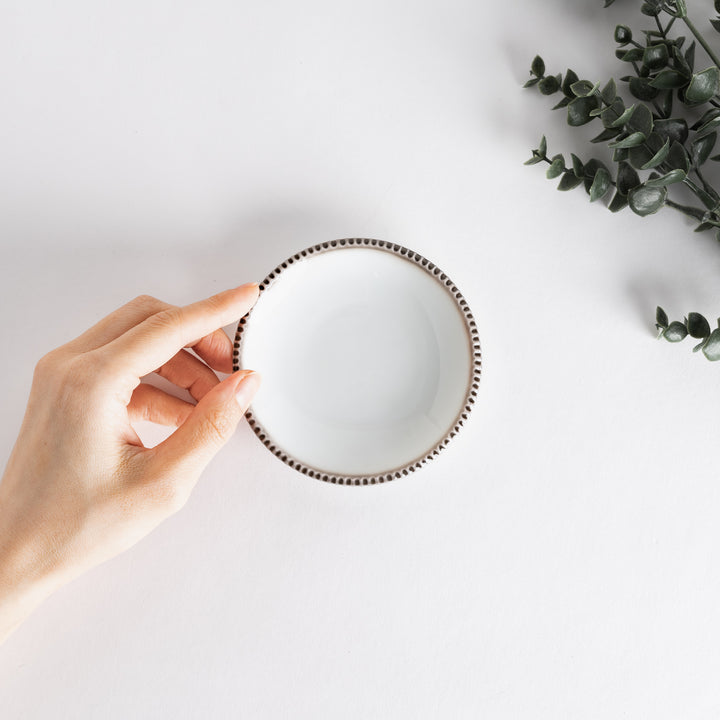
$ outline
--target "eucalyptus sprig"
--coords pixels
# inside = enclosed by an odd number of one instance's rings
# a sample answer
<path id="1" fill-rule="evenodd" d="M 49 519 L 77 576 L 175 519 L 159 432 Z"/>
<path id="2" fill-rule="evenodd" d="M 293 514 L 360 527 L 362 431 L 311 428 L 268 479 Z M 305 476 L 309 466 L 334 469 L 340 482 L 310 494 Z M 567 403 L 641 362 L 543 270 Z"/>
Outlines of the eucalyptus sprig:
<path id="1" fill-rule="evenodd" d="M 679 342 L 685 339 L 688 335 L 701 341 L 693 348 L 693 352 L 702 351 L 706 358 L 712 361 L 720 360 L 720 317 L 718 321 L 718 327 L 712 330 L 708 321 L 704 316 L 698 313 L 692 312 L 682 321 L 676 321 L 670 322 L 666 313 L 659 305 L 656 311 L 656 326 L 659 332 L 658 337 L 663 337 L 670 342 Z"/>
<path id="2" fill-rule="evenodd" d="M 703 169 L 707 163 L 720 161 L 720 154 L 713 155 L 720 127 L 720 60 L 713 49 L 688 16 L 685 0 L 648 0 L 640 4 L 640 12 L 653 20 L 655 26 L 636 36 L 628 25 L 617 25 L 614 32 L 615 56 L 624 63 L 629 73 L 619 78 L 632 101 L 627 105 L 613 78 L 603 83 L 582 79 L 570 68 L 563 74 L 548 73 L 543 59 L 537 55 L 532 62 L 526 87 L 536 87 L 544 95 L 562 95 L 553 109 L 565 109 L 567 122 L 572 128 L 597 123 L 600 131 L 590 142 L 595 144 L 604 143 L 612 150 L 612 168 L 592 154 L 585 160 L 570 152 L 569 162 L 562 153 L 549 155 L 545 135 L 526 164 L 547 163 L 546 177 L 559 180 L 557 188 L 564 192 L 582 185 L 592 203 L 611 195 L 607 206 L 614 213 L 626 208 L 641 216 L 653 215 L 666 205 L 696 220 L 696 231 L 712 230 L 720 241 L 720 192 L 707 178 Z M 712 360 L 720 360 L 720 330 L 710 332 L 708 322 L 698 313 L 691 313 L 685 321 L 669 323 L 664 312 L 658 309 L 657 324 L 663 337 L 675 343 L 689 334 L 703 340 L 696 348 Z M 696 69 L 696 43 L 700 45 L 710 62 L 709 66 Z M 676 187 L 684 187 L 694 199 L 689 204 L 676 197 Z M 718 17 L 710 20 L 713 28 L 720 33 L 720 0 L 713 0 Z M 684 26 L 694 38 L 690 43 L 685 36 L 671 33 Z M 706 328 L 707 335 L 694 334 Z M 616 0 L 605 0 L 605 8 Z"/>

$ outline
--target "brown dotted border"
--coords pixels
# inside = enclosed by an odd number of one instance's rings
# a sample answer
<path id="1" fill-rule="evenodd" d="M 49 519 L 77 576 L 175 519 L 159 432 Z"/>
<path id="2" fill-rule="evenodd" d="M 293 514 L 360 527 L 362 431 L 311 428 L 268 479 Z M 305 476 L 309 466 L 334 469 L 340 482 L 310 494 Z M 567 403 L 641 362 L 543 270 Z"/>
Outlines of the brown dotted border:
<path id="1" fill-rule="evenodd" d="M 247 421 L 263 444 L 281 460 L 303 474 L 327 482 L 343 485 L 371 485 L 387 482 L 413 472 L 432 459 L 447 445 L 467 419 L 468 415 L 476 401 L 482 367 L 482 356 L 476 323 L 466 301 L 454 283 L 435 265 L 420 254 L 399 245 L 375 239 L 361 238 L 347 238 L 320 243 L 298 252 L 276 267 L 260 284 L 260 292 L 266 290 L 287 267 L 304 258 L 334 250 L 353 247 L 369 247 L 393 253 L 413 262 L 446 286 L 464 315 L 465 323 L 471 338 L 473 353 L 472 378 L 469 384 L 463 407 L 450 431 L 423 457 L 386 473 L 370 475 L 334 475 L 306 465 L 276 446 L 270 436 L 249 410 L 246 414 Z M 233 355 L 233 371 L 240 370 L 240 354 L 244 326 L 252 311 L 239 320 L 235 337 Z"/>

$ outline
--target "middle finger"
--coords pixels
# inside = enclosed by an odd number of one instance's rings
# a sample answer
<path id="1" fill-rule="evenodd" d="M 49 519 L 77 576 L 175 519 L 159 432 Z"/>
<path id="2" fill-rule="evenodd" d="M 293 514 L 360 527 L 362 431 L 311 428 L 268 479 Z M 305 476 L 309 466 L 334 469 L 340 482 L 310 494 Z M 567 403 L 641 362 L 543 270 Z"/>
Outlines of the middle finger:
<path id="1" fill-rule="evenodd" d="M 199 400 L 211 389 L 220 382 L 214 372 L 205 364 L 187 351 L 183 349 L 160 367 L 155 372 L 179 387 L 187 389 L 195 400 Z"/>

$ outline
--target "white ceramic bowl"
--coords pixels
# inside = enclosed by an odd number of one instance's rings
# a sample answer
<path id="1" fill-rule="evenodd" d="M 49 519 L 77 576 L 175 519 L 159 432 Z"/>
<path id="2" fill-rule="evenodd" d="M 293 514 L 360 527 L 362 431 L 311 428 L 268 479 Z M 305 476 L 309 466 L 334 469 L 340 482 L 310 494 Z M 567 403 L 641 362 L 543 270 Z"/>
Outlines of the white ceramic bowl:
<path id="1" fill-rule="evenodd" d="M 481 351 L 475 322 L 464 298 L 451 280 L 432 263 L 410 249 L 378 240 L 353 238 L 326 242 L 300 251 L 273 270 L 262 283 L 258 303 L 238 324 L 234 348 L 234 366 L 255 369 L 263 375 L 263 383 L 246 417 L 261 441 L 279 458 L 302 473 L 328 482 L 357 485 L 383 482 L 408 474 L 436 455 L 458 431 L 475 401 L 481 370 Z"/>

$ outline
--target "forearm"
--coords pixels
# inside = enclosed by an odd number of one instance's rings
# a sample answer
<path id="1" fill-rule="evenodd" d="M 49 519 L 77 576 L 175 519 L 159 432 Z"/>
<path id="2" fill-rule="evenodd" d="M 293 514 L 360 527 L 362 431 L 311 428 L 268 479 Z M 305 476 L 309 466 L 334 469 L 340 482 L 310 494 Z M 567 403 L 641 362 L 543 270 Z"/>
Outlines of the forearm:
<path id="1" fill-rule="evenodd" d="M 53 592 L 57 585 L 51 574 L 35 574 L 31 571 L 23 572 L 22 563 L 0 544 L 0 644 Z"/>
<path id="2" fill-rule="evenodd" d="M 63 582 L 44 541 L 40 528 L 33 528 L 26 518 L 19 518 L 12 498 L 12 480 L 6 476 L 0 482 L 0 644 Z"/>
<path id="3" fill-rule="evenodd" d="M 52 590 L 43 588 L 43 584 L 39 583 L 28 586 L 22 583 L 18 583 L 14 578 L 0 574 L 0 643 L 1 645 L 25 619 L 51 594 Z"/>

